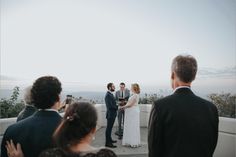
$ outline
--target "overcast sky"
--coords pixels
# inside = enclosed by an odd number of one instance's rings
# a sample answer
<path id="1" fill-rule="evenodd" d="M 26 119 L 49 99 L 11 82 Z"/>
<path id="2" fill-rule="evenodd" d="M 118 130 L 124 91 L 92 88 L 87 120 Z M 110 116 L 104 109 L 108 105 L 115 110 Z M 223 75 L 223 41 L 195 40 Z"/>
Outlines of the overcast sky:
<path id="1" fill-rule="evenodd" d="M 25 80 L 34 80 L 40 76 L 45 75 L 55 75 L 63 82 L 68 84 L 95 85 L 103 85 L 111 81 L 117 83 L 123 81 L 128 83 L 137 82 L 144 85 L 169 85 L 170 71 L 170 65 L 173 58 L 178 54 L 187 53 L 196 57 L 200 70 L 198 83 L 202 85 L 212 83 L 211 85 L 219 84 L 236 85 L 236 0 L 155 0 L 151 1 L 145 0 L 121 0 L 117 1 L 105 0 L 86 0 L 82 1 L 76 0 L 1 0 L 1 75 L 19 78 Z M 208 83 L 204 82 L 207 77 Z"/>

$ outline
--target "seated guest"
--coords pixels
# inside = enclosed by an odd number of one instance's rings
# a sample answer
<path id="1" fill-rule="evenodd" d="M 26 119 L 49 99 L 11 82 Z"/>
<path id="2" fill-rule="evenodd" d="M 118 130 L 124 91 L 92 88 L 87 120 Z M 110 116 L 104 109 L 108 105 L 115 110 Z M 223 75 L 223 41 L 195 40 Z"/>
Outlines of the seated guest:
<path id="1" fill-rule="evenodd" d="M 26 119 L 12 125 L 8 127 L 4 134 L 1 146 L 1 157 L 8 157 L 7 151 L 5 146 L 7 141 L 11 139 L 16 143 L 20 144 L 25 157 L 38 157 L 42 151 L 52 147 L 52 136 L 55 130 L 61 121 L 61 117 L 57 111 L 60 105 L 60 94 L 62 89 L 60 81 L 55 77 L 49 76 L 45 76 L 37 79 L 34 83 L 31 90 L 32 97 L 33 103 L 39 110 L 34 114 Z"/>
<path id="2" fill-rule="evenodd" d="M 24 119 L 30 116 L 37 111 L 37 108 L 33 105 L 32 100 L 31 93 L 31 89 L 32 87 L 31 86 L 25 89 L 24 98 L 25 107 L 19 114 L 17 118 L 17 122 L 19 122 L 19 121 Z"/>
<path id="3" fill-rule="evenodd" d="M 95 135 L 97 122 L 97 115 L 96 108 L 92 104 L 85 102 L 77 102 L 70 105 L 66 111 L 64 117 L 62 121 L 54 133 L 53 137 L 55 144 L 57 148 L 50 149 L 45 151 L 40 154 L 40 157 L 55 157 L 53 156 L 60 157 L 98 157 L 116 157 L 115 153 L 108 149 L 101 149 L 91 146 L 91 143 Z M 7 148 L 8 146 L 9 153 L 12 154 L 11 157 L 23 157 L 23 155 L 13 155 L 16 154 L 20 154 L 21 150 L 19 144 L 17 149 L 12 142 L 10 147 L 8 142 Z"/>

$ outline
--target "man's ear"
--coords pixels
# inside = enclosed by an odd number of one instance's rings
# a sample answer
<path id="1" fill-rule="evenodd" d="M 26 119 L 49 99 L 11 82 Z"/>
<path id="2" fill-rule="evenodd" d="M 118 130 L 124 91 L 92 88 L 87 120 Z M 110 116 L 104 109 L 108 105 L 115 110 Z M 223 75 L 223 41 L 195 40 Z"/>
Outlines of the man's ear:
<path id="1" fill-rule="evenodd" d="M 92 129 L 91 132 L 93 135 L 96 131 L 96 127 Z"/>
<path id="2" fill-rule="evenodd" d="M 58 102 L 62 101 L 61 100 L 61 95 L 58 95 Z"/>
<path id="3" fill-rule="evenodd" d="M 173 71 L 171 74 L 171 78 L 173 81 L 175 77 L 175 73 Z"/>

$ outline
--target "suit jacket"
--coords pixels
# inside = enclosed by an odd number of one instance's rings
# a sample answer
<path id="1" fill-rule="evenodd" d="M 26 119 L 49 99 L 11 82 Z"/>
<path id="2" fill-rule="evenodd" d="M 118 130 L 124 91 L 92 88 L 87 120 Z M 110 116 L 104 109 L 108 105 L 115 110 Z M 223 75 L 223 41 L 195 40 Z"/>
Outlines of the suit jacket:
<path id="1" fill-rule="evenodd" d="M 106 94 L 105 99 L 106 109 L 107 107 L 106 117 L 107 119 L 116 117 L 117 113 L 118 105 L 117 107 L 115 98 L 112 93 L 108 91 Z"/>
<path id="2" fill-rule="evenodd" d="M 203 99 L 195 95 L 190 89 L 186 88 L 180 88 L 173 94 L 169 96 L 162 99 L 156 101 L 154 104 L 150 114 L 148 136 L 148 141 L 149 157 L 212 157 L 217 143 L 218 133 L 218 125 L 219 121 L 218 116 L 218 112 L 216 106 L 210 102 Z"/>
<path id="3" fill-rule="evenodd" d="M 8 157 L 7 155 L 7 151 L 5 147 L 6 141 L 11 139 L 13 140 L 15 144 L 20 142 L 25 157 L 38 157 L 41 152 L 46 149 L 53 147 L 52 140 L 52 136 L 54 131 L 57 127 L 61 120 L 61 116 L 56 112 L 52 111 L 46 111 L 40 110 L 42 111 L 37 111 L 35 114 L 28 118 L 12 125 L 8 127 L 4 134 L 1 146 L 1 157 Z"/>
<path id="4" fill-rule="evenodd" d="M 26 118 L 34 114 L 37 110 L 38 109 L 31 105 L 26 105 L 24 109 L 20 112 L 17 118 L 17 122 Z"/>
<path id="5" fill-rule="evenodd" d="M 125 89 L 123 97 L 126 99 L 127 102 L 130 96 L 130 91 L 127 89 Z M 119 101 L 119 97 L 121 97 L 121 90 L 117 90 L 119 91 L 116 91 L 115 95 L 116 101 Z"/>

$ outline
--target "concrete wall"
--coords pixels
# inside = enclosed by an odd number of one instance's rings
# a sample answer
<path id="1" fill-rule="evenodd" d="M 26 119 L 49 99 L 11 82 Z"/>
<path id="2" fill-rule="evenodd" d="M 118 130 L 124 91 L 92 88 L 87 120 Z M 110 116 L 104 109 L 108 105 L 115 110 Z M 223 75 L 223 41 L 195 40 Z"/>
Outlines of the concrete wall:
<path id="1" fill-rule="evenodd" d="M 220 117 L 219 126 L 219 135 L 217 147 L 214 154 L 214 157 L 236 157 L 235 148 L 236 150 L 236 119 Z M 151 108 L 151 105 L 142 105 L 141 103 L 140 108 L 140 123 L 141 127 L 147 127 Z M 97 129 L 101 128 L 106 126 L 106 119 L 105 117 L 106 113 L 106 109 L 104 104 L 96 104 L 95 107 L 97 108 L 98 116 Z M 2 136 L 8 126 L 16 122 L 16 118 L 9 118 L 5 119 L 0 119 L 0 141 L 1 143 Z M 117 126 L 117 119 L 114 125 Z"/>
<path id="2" fill-rule="evenodd" d="M 140 107 L 140 126 L 143 127 L 147 127 L 148 122 L 151 108 L 151 105 L 145 105 L 141 104 Z M 99 114 L 99 118 L 98 125 L 102 127 L 106 126 L 106 108 L 104 104 L 96 104 L 97 108 L 100 113 L 97 114 Z M 114 125 L 115 126 L 117 126 L 118 125 L 117 118 L 115 122 Z"/>
<path id="3" fill-rule="evenodd" d="M 218 142 L 214 155 L 214 157 L 236 157 L 236 119 L 220 117 L 219 120 L 219 133 Z M 147 127 L 148 125 L 149 118 L 150 114 L 151 106 L 150 104 L 146 105 L 144 105 L 140 104 L 140 123 L 141 127 Z M 100 115 L 99 113 L 100 119 L 99 126 L 103 126 L 102 127 L 106 126 L 106 118 L 105 120 L 106 110 L 105 105 L 100 104 L 99 107 L 100 107 L 99 112 L 101 111 Z M 115 125 L 118 125 L 117 121 L 116 119 Z"/>

